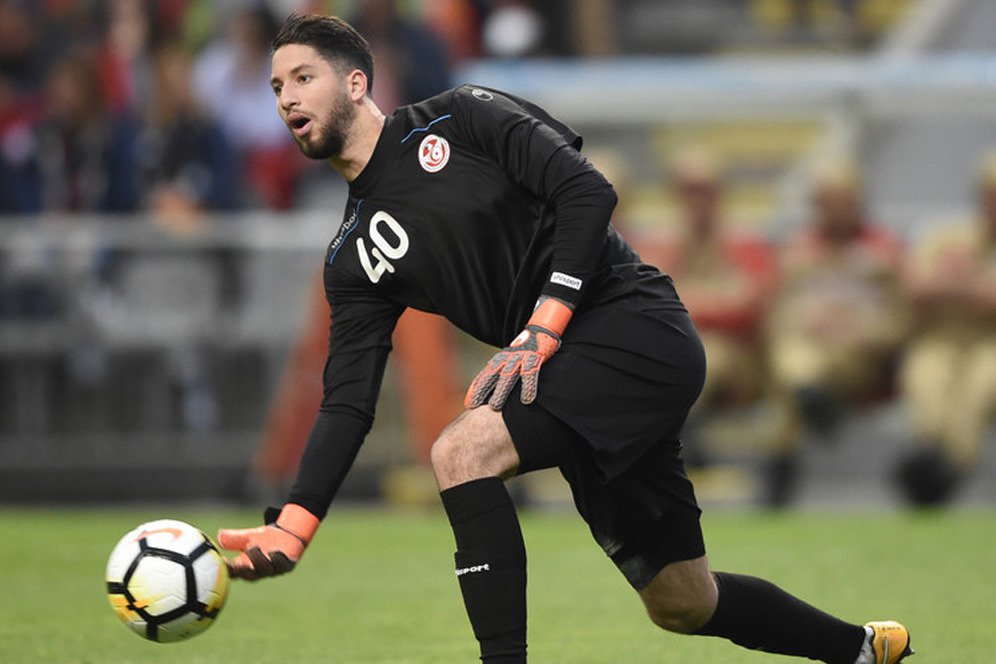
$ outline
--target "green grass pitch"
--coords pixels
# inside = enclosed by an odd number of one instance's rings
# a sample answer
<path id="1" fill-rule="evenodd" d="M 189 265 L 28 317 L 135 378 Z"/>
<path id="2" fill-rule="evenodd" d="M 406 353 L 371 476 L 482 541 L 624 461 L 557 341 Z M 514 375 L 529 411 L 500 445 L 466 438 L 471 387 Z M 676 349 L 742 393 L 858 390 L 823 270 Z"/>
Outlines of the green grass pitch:
<path id="1" fill-rule="evenodd" d="M 217 528 L 257 525 L 257 516 L 246 512 L 167 507 L 120 510 L 0 509 L 0 663 L 255 662 L 427 663 L 476 662 L 476 650 L 452 572 L 452 538 L 442 513 L 355 509 L 332 514 L 297 570 L 285 578 L 232 585 L 227 605 L 212 629 L 188 642 L 161 645 L 143 641 L 117 622 L 103 592 L 105 559 L 118 538 L 141 521 L 167 517 L 187 520 L 213 535 Z M 918 655 L 911 661 L 967 664 L 996 662 L 996 631 L 992 595 L 996 582 L 996 510 L 941 514 L 871 513 L 867 514 L 707 512 L 703 523 L 714 568 L 760 575 L 846 619 L 856 621 L 899 618 L 911 628 Z M 636 597 L 597 547 L 576 515 L 565 513 L 525 513 L 523 526 L 529 552 L 530 660 L 541 663 L 753 663 L 791 660 L 745 651 L 722 641 L 661 633 L 648 622 Z"/>

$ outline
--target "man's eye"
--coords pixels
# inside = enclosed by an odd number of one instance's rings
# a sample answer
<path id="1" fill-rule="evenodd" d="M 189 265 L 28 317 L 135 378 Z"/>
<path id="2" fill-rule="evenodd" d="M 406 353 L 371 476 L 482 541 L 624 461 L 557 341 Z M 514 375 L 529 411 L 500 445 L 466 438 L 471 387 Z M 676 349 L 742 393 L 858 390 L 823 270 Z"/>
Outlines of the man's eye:
<path id="1" fill-rule="evenodd" d="M 274 86 L 272 87 L 273 93 L 277 96 L 279 96 L 281 92 L 282 88 L 282 86 Z"/>
<path id="2" fill-rule="evenodd" d="M 298 77 L 298 81 L 301 83 L 306 83 L 310 81 L 313 77 L 310 75 L 305 75 L 303 74 Z"/>

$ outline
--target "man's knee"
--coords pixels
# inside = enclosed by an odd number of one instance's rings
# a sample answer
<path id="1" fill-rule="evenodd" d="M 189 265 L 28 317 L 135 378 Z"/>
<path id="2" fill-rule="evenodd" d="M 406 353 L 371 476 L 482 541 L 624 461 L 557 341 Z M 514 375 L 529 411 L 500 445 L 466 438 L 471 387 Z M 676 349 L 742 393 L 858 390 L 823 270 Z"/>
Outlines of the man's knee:
<path id="1" fill-rule="evenodd" d="M 650 619 L 658 626 L 668 631 L 685 634 L 695 633 L 707 623 L 715 611 L 718 598 L 718 591 L 705 557 L 694 560 L 672 563 L 663 569 L 640 594 Z"/>
<path id="2" fill-rule="evenodd" d="M 468 454 L 461 442 L 459 434 L 450 431 L 455 423 L 451 423 L 443 430 L 430 449 L 430 463 L 436 475 L 451 473 L 457 465 L 462 465 L 462 458 Z"/>
<path id="3" fill-rule="evenodd" d="M 476 479 L 493 476 L 507 477 L 513 474 L 518 465 L 518 456 L 500 414 L 486 407 L 466 411 L 444 429 L 430 451 L 430 461 L 441 490 Z"/>
<path id="4" fill-rule="evenodd" d="M 704 598 L 683 598 L 678 600 L 648 603 L 646 609 L 649 617 L 654 624 L 663 629 L 671 632 L 683 634 L 693 634 L 699 630 L 709 621 L 715 610 L 715 603 L 711 604 Z"/>

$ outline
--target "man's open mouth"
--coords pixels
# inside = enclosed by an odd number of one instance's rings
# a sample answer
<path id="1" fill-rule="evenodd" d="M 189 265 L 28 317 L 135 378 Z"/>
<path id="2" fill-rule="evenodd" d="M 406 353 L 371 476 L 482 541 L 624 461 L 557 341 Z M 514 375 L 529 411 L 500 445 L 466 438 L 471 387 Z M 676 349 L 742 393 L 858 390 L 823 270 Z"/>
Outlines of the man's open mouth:
<path id="1" fill-rule="evenodd" d="M 288 125 L 291 129 L 293 133 L 299 136 L 307 133 L 309 127 L 311 122 L 310 118 L 302 115 L 296 115 L 288 118 Z"/>

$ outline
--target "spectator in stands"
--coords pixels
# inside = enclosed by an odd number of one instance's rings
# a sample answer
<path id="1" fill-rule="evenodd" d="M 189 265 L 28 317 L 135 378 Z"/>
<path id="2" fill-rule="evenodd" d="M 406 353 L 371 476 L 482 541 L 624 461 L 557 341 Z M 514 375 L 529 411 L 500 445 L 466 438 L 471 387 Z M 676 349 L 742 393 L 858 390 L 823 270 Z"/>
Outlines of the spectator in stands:
<path id="1" fill-rule="evenodd" d="M 983 161 L 978 180 L 978 209 L 972 219 L 953 223 L 945 223 L 928 233 L 914 248 L 908 260 L 905 283 L 915 306 L 919 325 L 902 367 L 902 390 L 909 407 L 917 448 L 901 462 L 898 477 L 903 494 L 915 504 L 936 504 L 946 502 L 977 461 L 996 405 L 996 152 Z"/>
<path id="2" fill-rule="evenodd" d="M 769 322 L 769 348 L 773 388 L 783 410 L 784 422 L 778 435 L 767 477 L 767 502 L 778 507 L 791 499 L 797 475 L 799 444 L 804 433 L 812 433 L 824 440 L 831 440 L 846 405 L 879 395 L 890 385 L 896 355 L 907 328 L 907 313 L 899 282 L 901 243 L 893 233 L 873 223 L 864 212 L 859 172 L 854 164 L 841 162 L 824 167 L 816 176 L 812 196 L 812 220 L 786 245 L 782 259 L 782 283 Z"/>
<path id="3" fill-rule="evenodd" d="M 196 99 L 190 83 L 192 67 L 190 56 L 177 45 L 165 44 L 157 50 L 154 59 L 153 94 L 148 98 L 142 135 L 142 154 L 147 207 L 174 219 L 192 220 L 205 211 L 224 211 L 238 208 L 238 165 L 234 149 L 216 120 Z"/>
<path id="4" fill-rule="evenodd" d="M 204 102 L 218 120 L 235 148 L 244 171 L 249 202 L 274 209 L 287 209 L 293 204 L 298 175 L 307 161 L 300 156 L 279 116 L 274 110 L 274 99 L 270 84 L 270 43 L 277 30 L 277 22 L 265 4 L 257 4 L 223 16 L 224 33 L 200 54 L 195 64 L 194 87 L 198 98 Z"/>
<path id="5" fill-rule="evenodd" d="M 143 148 L 146 204 L 159 223 L 180 231 L 202 222 L 205 213 L 231 211 L 240 206 L 239 166 L 235 151 L 218 121 L 198 102 L 191 85 L 192 59 L 178 44 L 164 44 L 156 50 L 154 58 L 154 92 L 147 104 L 142 144 Z M 187 343 L 170 350 L 169 372 L 181 404 L 180 412 L 184 427 L 189 430 L 209 430 L 217 424 L 218 404 L 214 350 L 209 343 L 188 339 Z M 193 267 L 206 271 L 204 289 L 217 291 L 218 308 L 235 313 L 240 307 L 242 294 L 240 251 L 232 247 L 219 247 L 187 258 Z"/>
<path id="6" fill-rule="evenodd" d="M 104 34 L 98 53 L 100 73 L 108 107 L 115 112 L 140 112 L 140 105 L 152 96 L 154 81 L 152 54 L 159 39 L 158 23 L 155 14 L 155 3 L 144 0 L 110 0 L 105 8 L 106 15 L 98 15 L 96 19 Z"/>
<path id="7" fill-rule="evenodd" d="M 33 127 L 39 104 L 18 94 L 12 81 L 0 74 L 0 215 L 33 213 L 41 209 L 41 195 L 37 160 L 35 159 Z"/>
<path id="8" fill-rule="evenodd" d="M 35 212 L 41 207 L 41 195 L 37 165 L 33 152 L 34 145 L 33 124 L 37 110 L 35 101 L 20 93 L 17 81 L 0 72 L 0 223 L 20 223 L 24 214 Z M 39 319 L 53 317 L 59 309 L 55 286 L 51 282 L 51 272 L 42 252 L 36 249 L 27 251 L 0 251 L 0 320 L 11 318 L 24 318 Z M 0 27 L 0 39 L 4 31 Z M 3 13 L 0 9 L 0 21 Z"/>
<path id="9" fill-rule="evenodd" d="M 272 120 L 274 101 L 270 86 L 269 45 L 277 28 L 277 22 L 265 5 L 260 4 L 223 17 L 223 32 L 211 42 L 196 62 L 194 84 L 198 95 L 219 119 L 225 129 L 240 148 L 270 147 L 284 143 L 286 130 L 281 122 Z"/>
<path id="10" fill-rule="evenodd" d="M 25 3 L 8 0 L 0 0 L 0 222 L 9 222 L 20 217 L 12 216 L 36 211 L 40 206 L 37 165 L 33 157 L 33 128 L 39 105 L 37 96 L 42 78 L 42 66 L 37 49 L 37 29 Z M 29 256 L 26 262 L 22 252 L 0 252 L 0 320 L 11 318 L 47 318 L 55 313 L 56 303 L 45 277 L 47 271 Z"/>
<path id="11" fill-rule="evenodd" d="M 37 167 L 33 152 L 34 144 L 33 129 L 40 111 L 40 95 L 43 78 L 43 64 L 38 45 L 38 29 L 35 21 L 24 3 L 11 0 L 0 0 L 0 214 L 23 214 L 37 211 L 41 206 Z"/>
<path id="12" fill-rule="evenodd" d="M 35 183 L 43 209 L 51 211 L 121 213 L 137 209 L 140 199 L 137 163 L 137 134 L 135 121 L 125 114 L 113 114 L 107 109 L 96 60 L 91 50 L 84 50 L 77 53 L 70 52 L 55 63 L 46 85 L 46 114 L 36 130 L 34 156 L 37 160 L 39 178 Z"/>
<path id="13" fill-rule="evenodd" d="M 766 243 L 747 233 L 732 230 L 722 207 L 723 183 L 714 157 L 702 149 L 690 149 L 680 154 L 672 168 L 672 182 L 679 208 L 678 236 L 652 242 L 638 235 L 637 245 L 642 257 L 673 276 L 681 286 L 680 294 L 698 329 L 709 360 L 704 388 L 683 434 L 689 461 L 704 463 L 707 457 L 695 425 L 708 410 L 724 405 L 749 403 L 762 395 L 766 380 L 760 332 L 767 305 L 775 285 L 776 263 L 774 253 Z"/>
<path id="14" fill-rule="evenodd" d="M 25 214 L 41 212 L 86 212 L 123 213 L 137 209 L 140 197 L 139 184 L 136 171 L 137 153 L 135 124 L 126 116 L 108 112 L 96 59 L 92 50 L 68 51 L 53 64 L 38 101 L 23 96 L 15 98 L 2 130 L 0 210 Z M 4 315 L 35 318 L 53 318 L 62 306 L 57 295 L 62 292 L 53 281 L 46 254 L 42 253 L 35 261 L 12 260 L 6 268 L 1 308 Z"/>
<path id="15" fill-rule="evenodd" d="M 0 223 L 22 222 L 21 215 L 36 212 L 41 207 L 41 194 L 37 162 L 34 158 L 33 110 L 27 98 L 18 94 L 16 83 L 0 72 Z M 50 318 L 56 314 L 59 307 L 55 296 L 56 290 L 50 281 L 51 273 L 45 260 L 37 260 L 38 251 L 18 252 L 0 251 L 0 320 L 11 318 Z"/>
<path id="16" fill-rule="evenodd" d="M 375 56 L 375 70 L 378 74 L 374 80 L 373 97 L 379 107 L 390 113 L 398 106 L 430 97 L 449 88 L 449 69 L 445 46 L 438 37 L 418 22 L 403 17 L 399 11 L 397 0 L 368 0 L 361 4 L 358 14 L 351 22 L 370 43 Z"/>
<path id="17" fill-rule="evenodd" d="M 16 94 L 29 94 L 39 88 L 43 75 L 43 63 L 41 54 L 38 49 L 38 31 L 35 19 L 29 12 L 25 3 L 14 0 L 0 0 L 0 77 Z"/>

